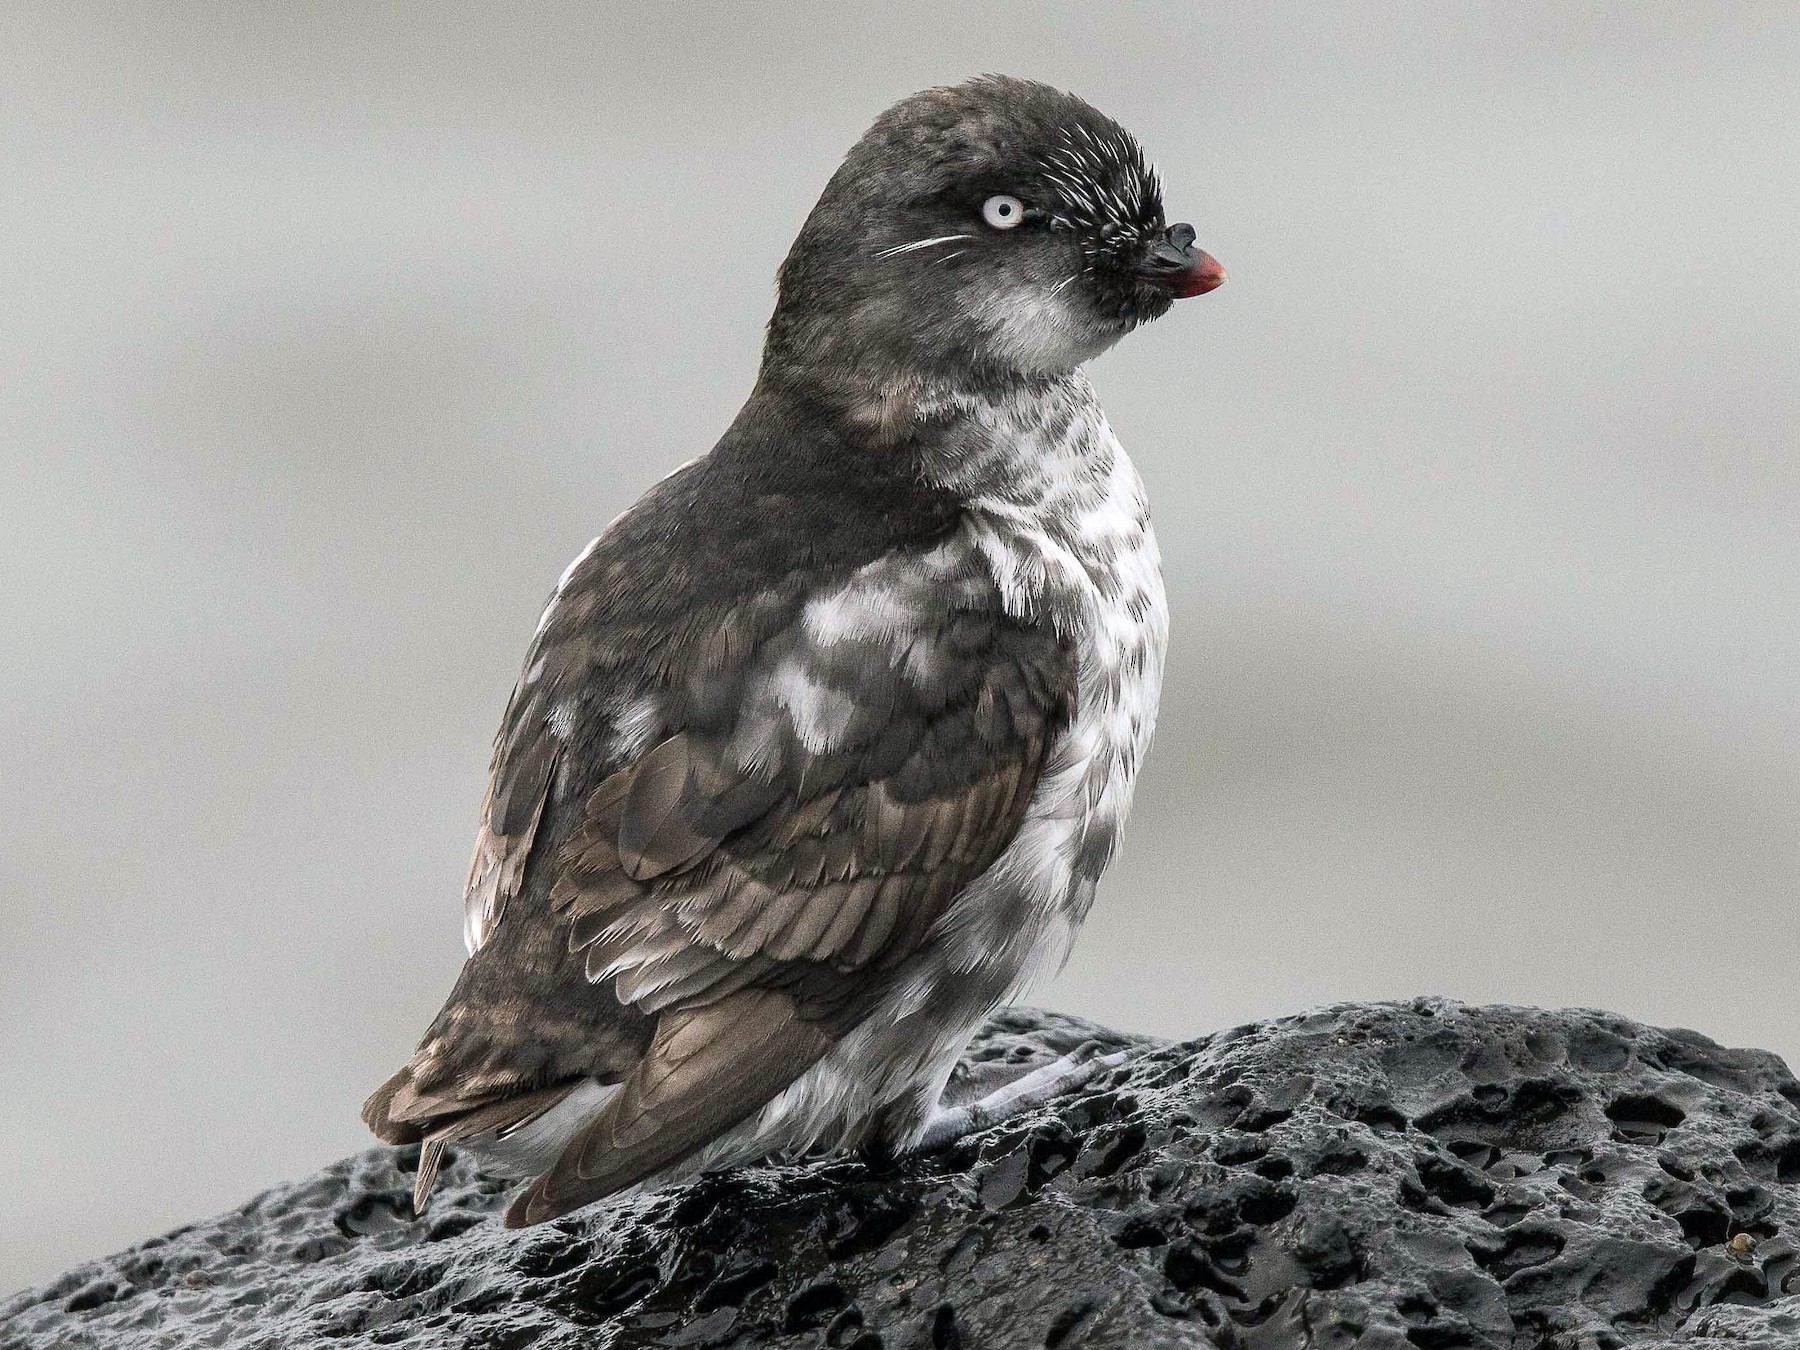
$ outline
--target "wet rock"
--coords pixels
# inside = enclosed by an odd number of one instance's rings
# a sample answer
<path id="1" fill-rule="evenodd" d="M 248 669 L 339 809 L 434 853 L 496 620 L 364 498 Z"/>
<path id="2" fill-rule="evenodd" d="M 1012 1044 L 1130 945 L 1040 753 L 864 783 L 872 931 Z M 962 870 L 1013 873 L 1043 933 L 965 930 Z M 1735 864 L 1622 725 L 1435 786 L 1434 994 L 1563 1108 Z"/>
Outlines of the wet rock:
<path id="1" fill-rule="evenodd" d="M 996 1016 L 963 1066 L 970 1092 L 1094 1039 L 1135 1050 L 1128 1062 L 1066 1101 L 925 1158 L 756 1165 L 596 1208 L 523 1233 L 498 1227 L 508 1188 L 454 1159 L 426 1216 L 414 1218 L 408 1198 L 417 1149 L 372 1149 L 253 1201 L 0 1302 L 3 1350 L 206 1346 L 631 1347 L 836 1347 L 840 1350 L 1005 1350 L 1010 1347 L 1217 1347 L 1234 1350 L 1666 1350 L 1681 1346 L 1800 1348 L 1800 1087 L 1777 1058 L 1595 1012 L 1470 1007 L 1424 998 L 1407 1004 L 1345 1005 L 1175 1044 L 1115 1034 L 1058 1015 L 1018 1009 Z"/>

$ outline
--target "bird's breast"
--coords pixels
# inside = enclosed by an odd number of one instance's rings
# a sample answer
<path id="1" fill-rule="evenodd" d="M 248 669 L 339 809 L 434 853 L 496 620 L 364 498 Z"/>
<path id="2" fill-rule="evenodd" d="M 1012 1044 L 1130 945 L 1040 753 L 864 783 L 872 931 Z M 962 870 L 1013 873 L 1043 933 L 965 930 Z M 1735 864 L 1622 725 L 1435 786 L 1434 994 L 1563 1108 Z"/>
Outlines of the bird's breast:
<path id="1" fill-rule="evenodd" d="M 1111 859 L 1130 806 L 1136 774 L 1154 732 L 1167 634 L 1167 611 L 1158 547 L 1141 481 L 1083 378 L 1060 397 L 1029 405 L 998 405 L 983 412 L 983 462 L 971 466 L 982 489 L 969 494 L 968 539 L 992 575 L 1007 608 L 1020 616 L 1053 623 L 1076 649 L 1079 683 L 1072 718 L 1053 748 L 1018 833 L 999 859 L 959 902 L 947 928 L 957 966 L 990 969 L 1014 991 L 1037 973 L 1060 965 L 1091 901 L 1099 875 Z"/>

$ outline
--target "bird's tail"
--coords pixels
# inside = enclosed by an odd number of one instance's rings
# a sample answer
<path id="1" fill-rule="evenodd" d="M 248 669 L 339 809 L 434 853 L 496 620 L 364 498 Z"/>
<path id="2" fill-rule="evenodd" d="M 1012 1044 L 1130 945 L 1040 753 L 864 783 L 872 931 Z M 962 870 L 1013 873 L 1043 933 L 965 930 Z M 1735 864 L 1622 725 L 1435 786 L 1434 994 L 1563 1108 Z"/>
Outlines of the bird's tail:
<path id="1" fill-rule="evenodd" d="M 415 1082 L 415 1064 L 408 1064 L 389 1078 L 365 1101 L 360 1115 L 376 1137 L 390 1144 L 423 1143 L 413 1197 L 415 1213 L 423 1213 L 447 1145 L 484 1135 L 504 1135 L 528 1125 L 563 1100 L 580 1080 L 576 1078 L 534 1090 L 504 1090 L 473 1098 L 460 1095 L 454 1090 L 422 1093 Z"/>
<path id="2" fill-rule="evenodd" d="M 361 1118 L 374 1134 L 385 1143 L 399 1145 L 417 1142 L 423 1137 L 419 1126 L 409 1120 L 396 1116 L 393 1109 L 394 1098 L 404 1090 L 410 1090 L 412 1079 L 412 1066 L 408 1064 L 391 1076 L 367 1098 L 361 1109 Z"/>

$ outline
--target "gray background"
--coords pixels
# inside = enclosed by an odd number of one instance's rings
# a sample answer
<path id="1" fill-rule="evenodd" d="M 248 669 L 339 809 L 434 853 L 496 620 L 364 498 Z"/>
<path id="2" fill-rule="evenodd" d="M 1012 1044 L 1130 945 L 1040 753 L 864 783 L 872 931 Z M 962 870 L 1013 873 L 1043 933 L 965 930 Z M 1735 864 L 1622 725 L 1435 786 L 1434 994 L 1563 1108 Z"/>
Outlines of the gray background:
<path id="1" fill-rule="evenodd" d="M 407 1053 L 459 966 L 459 898 L 491 735 L 546 592 L 570 555 L 655 478 L 712 443 L 749 386 L 776 262 L 838 157 L 880 107 L 916 88 L 995 68 L 1074 87 L 1139 133 L 1230 281 L 1104 357 L 1095 378 L 1152 491 L 1166 554 L 1175 625 L 1162 727 L 1130 836 L 1066 973 L 1036 998 L 1123 1026 L 1181 1035 L 1329 1000 L 1442 992 L 1468 999 L 1594 1005 L 1800 1055 L 1794 983 L 1800 792 L 1800 11 L 1793 6 L 1268 6 L 1218 6 L 682 7 L 12 5 L 0 17 L 0 787 L 0 1292 L 364 1146 L 356 1105 Z"/>

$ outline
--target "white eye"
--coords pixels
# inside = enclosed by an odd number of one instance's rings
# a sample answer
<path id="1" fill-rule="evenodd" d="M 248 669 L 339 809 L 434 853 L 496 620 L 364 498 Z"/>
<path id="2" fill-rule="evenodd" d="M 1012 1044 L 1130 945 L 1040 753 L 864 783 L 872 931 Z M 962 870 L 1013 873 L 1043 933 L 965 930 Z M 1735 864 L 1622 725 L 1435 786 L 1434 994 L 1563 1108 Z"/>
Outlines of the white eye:
<path id="1" fill-rule="evenodd" d="M 983 219 L 991 227 L 1001 230 L 1011 230 L 1023 222 L 1025 208 L 1019 199 L 1010 195 L 1000 194 L 988 198 L 982 208 Z"/>

